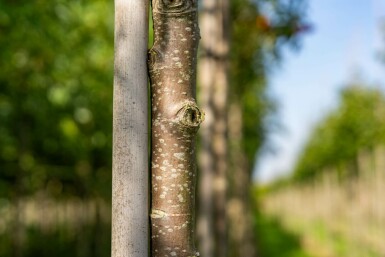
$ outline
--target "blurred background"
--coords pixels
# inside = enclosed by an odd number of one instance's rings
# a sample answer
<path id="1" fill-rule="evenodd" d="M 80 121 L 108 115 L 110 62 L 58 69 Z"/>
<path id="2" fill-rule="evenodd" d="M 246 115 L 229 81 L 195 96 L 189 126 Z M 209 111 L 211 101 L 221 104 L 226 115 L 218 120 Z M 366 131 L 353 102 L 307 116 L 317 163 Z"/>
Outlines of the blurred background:
<path id="1" fill-rule="evenodd" d="M 113 1 L 86 1 L 46 0 L 28 1 L 0 0 L 0 187 L 0 256 L 110 256 L 111 151 L 113 58 Z"/>
<path id="2" fill-rule="evenodd" d="M 202 256 L 318 257 L 372 257 L 385 255 L 385 207 L 381 200 L 385 186 L 385 41 L 385 3 L 380 0 L 361 1 L 303 0 L 217 0 L 218 19 L 204 19 L 205 15 L 214 15 L 206 10 L 205 0 L 201 0 L 201 46 L 198 59 L 198 97 L 209 121 L 223 119 L 222 127 L 203 127 L 199 139 L 199 167 L 197 223 L 199 249 L 210 253 Z M 111 169 L 114 2 L 105 0 L 0 0 L 0 256 L 10 257 L 33 256 L 110 256 Z M 201 68 L 208 64 L 227 74 L 217 84 L 206 83 Z M 214 175 L 211 213 L 204 210 L 204 204 L 208 196 L 201 186 L 209 173 Z M 206 214 L 211 221 L 208 232 L 199 224 Z M 222 25 L 220 34 L 205 32 Z M 204 238 L 210 238 L 214 243 L 205 249 Z M 208 145 L 204 135 L 211 135 L 213 145 Z M 207 101 L 205 92 L 211 92 L 214 101 Z M 205 40 L 214 37 L 212 46 Z"/>

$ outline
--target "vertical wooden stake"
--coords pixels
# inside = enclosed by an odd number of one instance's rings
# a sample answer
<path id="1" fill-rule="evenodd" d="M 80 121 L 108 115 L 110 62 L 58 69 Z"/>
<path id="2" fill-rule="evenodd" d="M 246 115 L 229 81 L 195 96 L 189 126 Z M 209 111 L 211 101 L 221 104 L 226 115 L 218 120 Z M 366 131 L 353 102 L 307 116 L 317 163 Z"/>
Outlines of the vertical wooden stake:
<path id="1" fill-rule="evenodd" d="M 112 257 L 147 257 L 149 252 L 148 233 L 148 141 L 148 118 L 147 65 L 148 23 L 148 1 L 115 0 L 115 62 L 114 85 L 113 128 L 113 157 L 112 202 Z"/>

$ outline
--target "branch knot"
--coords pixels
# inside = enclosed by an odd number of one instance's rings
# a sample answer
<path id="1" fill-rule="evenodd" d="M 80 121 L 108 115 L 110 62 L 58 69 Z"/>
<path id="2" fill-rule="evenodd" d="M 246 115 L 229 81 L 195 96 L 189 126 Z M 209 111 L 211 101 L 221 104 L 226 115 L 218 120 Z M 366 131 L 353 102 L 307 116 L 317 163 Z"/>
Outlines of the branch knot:
<path id="1" fill-rule="evenodd" d="M 154 0 L 153 3 L 154 9 L 154 13 L 166 14 L 170 16 L 176 16 L 191 12 L 196 12 L 197 10 L 196 6 L 197 2 L 196 0 Z"/>
<path id="2" fill-rule="evenodd" d="M 200 125 L 204 120 L 204 112 L 200 111 L 195 102 L 186 102 L 183 106 L 178 112 L 177 114 L 178 120 L 181 125 L 186 128 L 194 129 L 198 129 Z"/>

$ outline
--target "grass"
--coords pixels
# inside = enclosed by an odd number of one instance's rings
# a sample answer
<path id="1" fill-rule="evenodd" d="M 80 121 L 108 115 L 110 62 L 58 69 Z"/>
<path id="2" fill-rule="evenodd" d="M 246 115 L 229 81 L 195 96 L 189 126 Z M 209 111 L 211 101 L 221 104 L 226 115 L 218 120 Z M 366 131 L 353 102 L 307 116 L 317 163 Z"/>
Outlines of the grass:
<path id="1" fill-rule="evenodd" d="M 255 218 L 255 228 L 257 232 L 257 238 L 258 250 L 259 256 L 264 257 L 313 257 L 306 253 L 302 248 L 301 242 L 301 238 L 294 233 L 290 232 L 283 227 L 279 220 L 259 213 Z"/>

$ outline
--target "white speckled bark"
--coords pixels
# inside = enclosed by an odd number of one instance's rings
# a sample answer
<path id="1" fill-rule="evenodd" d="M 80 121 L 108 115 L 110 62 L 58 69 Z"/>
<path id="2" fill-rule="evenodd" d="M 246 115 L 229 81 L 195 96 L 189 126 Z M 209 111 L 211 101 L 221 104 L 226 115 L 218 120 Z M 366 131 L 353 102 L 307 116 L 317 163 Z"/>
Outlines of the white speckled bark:
<path id="1" fill-rule="evenodd" d="M 195 226 L 194 222 L 195 212 L 195 187 L 196 175 L 195 142 L 196 133 L 203 119 L 203 115 L 196 105 L 195 86 L 197 49 L 200 36 L 197 19 L 197 0 L 153 0 L 154 44 L 150 51 L 149 67 L 151 84 L 152 110 L 152 138 L 151 161 L 152 180 L 151 241 L 152 257 L 186 257 L 199 256 L 195 248 Z"/>
<path id="2" fill-rule="evenodd" d="M 113 169 L 112 202 L 112 257 L 147 257 L 149 252 L 148 199 L 148 120 L 147 65 L 148 19 L 148 1 L 123 0 L 115 0 L 115 63 L 114 86 L 113 135 Z"/>

